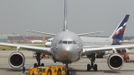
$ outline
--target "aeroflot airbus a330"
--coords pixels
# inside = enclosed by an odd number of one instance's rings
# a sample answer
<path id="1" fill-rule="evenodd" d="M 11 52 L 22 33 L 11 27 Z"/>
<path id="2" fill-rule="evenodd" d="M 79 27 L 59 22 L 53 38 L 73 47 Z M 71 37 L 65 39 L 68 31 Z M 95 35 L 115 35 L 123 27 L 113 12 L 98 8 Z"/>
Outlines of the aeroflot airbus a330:
<path id="1" fill-rule="evenodd" d="M 68 69 L 68 64 L 75 62 L 79 60 L 81 60 L 80 59 L 82 55 L 86 55 L 88 59 L 92 62 L 91 63 L 87 63 L 87 70 L 93 69 L 93 70 L 97 71 L 97 64 L 95 64 L 95 52 L 102 51 L 109 51 L 113 50 L 115 52 L 109 56 L 107 60 L 107 65 L 108 63 L 109 68 L 115 71 L 115 70 L 119 70 L 123 64 L 123 60 L 121 56 L 120 55 L 116 53 L 116 49 L 133 48 L 134 46 L 134 45 L 114 45 L 103 47 L 105 46 L 101 47 L 94 48 L 88 47 L 84 48 L 81 40 L 79 36 L 79 35 L 76 34 L 68 30 L 67 25 L 66 14 L 67 10 L 66 5 L 66 0 L 64 0 L 64 26 L 63 31 L 62 31 L 55 35 L 55 33 L 53 39 L 51 48 L 41 47 L 30 46 L 24 45 L 15 44 L 7 43 L 0 43 L 0 45 L 8 46 L 12 47 L 16 47 L 17 50 L 10 55 L 9 58 L 9 64 L 12 68 L 16 69 L 17 68 L 22 68 L 24 66 L 25 62 L 25 58 L 23 54 L 19 51 L 21 48 L 30 51 L 34 51 L 36 54 L 37 63 L 34 64 L 34 66 L 41 66 L 45 65 L 41 63 L 41 55 L 44 54 L 48 54 L 52 56 L 55 63 L 56 62 L 60 62 L 67 65 L 66 66 Z M 122 26 L 118 28 L 120 33 L 121 32 L 122 32 L 124 27 L 122 27 Z M 127 19 L 125 19 L 123 25 L 125 25 L 127 21 Z M 115 35 L 118 34 L 117 32 Z"/>

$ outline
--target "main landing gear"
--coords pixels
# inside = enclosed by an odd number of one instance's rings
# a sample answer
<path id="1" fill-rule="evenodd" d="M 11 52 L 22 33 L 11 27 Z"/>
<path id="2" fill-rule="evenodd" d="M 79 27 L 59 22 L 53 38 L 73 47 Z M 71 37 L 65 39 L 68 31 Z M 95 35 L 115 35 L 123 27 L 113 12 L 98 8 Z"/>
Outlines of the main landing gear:
<path id="1" fill-rule="evenodd" d="M 92 69 L 95 71 L 99 70 L 98 69 L 97 63 L 96 65 L 95 62 L 95 58 L 96 60 L 95 53 L 92 54 L 87 56 L 91 62 L 90 64 L 87 64 L 87 71 L 90 71 Z"/>
<path id="2" fill-rule="evenodd" d="M 34 63 L 34 67 L 43 66 L 44 66 L 44 63 L 41 63 L 41 59 L 44 57 L 41 57 L 41 53 L 36 53 L 35 57 L 37 61 L 37 63 Z"/>

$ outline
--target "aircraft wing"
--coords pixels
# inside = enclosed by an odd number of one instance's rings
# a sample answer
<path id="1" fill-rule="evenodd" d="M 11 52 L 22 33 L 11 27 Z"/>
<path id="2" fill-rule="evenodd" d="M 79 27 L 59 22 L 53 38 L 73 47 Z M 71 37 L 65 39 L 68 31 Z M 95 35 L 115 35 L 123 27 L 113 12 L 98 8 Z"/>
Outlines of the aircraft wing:
<path id="1" fill-rule="evenodd" d="M 94 52 L 103 51 L 112 51 L 110 50 L 116 51 L 116 49 L 120 49 L 129 48 L 127 49 L 132 48 L 134 48 L 134 45 L 110 45 L 112 46 L 107 46 L 94 48 L 87 48 L 89 47 L 83 48 L 83 54 L 86 54 Z"/>
<path id="2" fill-rule="evenodd" d="M 43 47 L 39 47 L 26 45 L 17 44 L 5 43 L 0 43 L 0 46 L 4 46 L 13 47 L 17 48 L 17 50 L 22 49 L 29 50 L 29 51 L 42 52 L 49 54 L 51 54 L 50 48 Z"/>

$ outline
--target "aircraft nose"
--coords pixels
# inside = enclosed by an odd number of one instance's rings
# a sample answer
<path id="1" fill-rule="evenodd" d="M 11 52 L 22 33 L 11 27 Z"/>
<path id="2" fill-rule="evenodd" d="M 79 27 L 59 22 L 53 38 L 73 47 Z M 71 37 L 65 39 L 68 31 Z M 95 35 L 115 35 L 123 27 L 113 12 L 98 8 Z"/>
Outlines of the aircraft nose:
<path id="1" fill-rule="evenodd" d="M 65 45 L 61 47 L 62 50 L 67 52 L 71 52 L 77 50 L 79 48 L 77 46 L 73 45 Z"/>
<path id="2" fill-rule="evenodd" d="M 70 51 L 72 49 L 69 47 L 65 47 L 66 52 L 67 51 Z"/>

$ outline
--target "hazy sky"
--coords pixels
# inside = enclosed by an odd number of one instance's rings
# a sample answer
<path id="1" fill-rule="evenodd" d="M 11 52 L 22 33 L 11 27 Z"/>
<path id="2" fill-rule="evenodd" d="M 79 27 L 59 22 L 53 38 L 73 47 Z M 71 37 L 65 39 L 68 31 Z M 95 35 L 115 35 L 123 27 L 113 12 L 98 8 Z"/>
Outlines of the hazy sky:
<path id="1" fill-rule="evenodd" d="M 33 30 L 46 31 L 44 32 L 56 33 L 62 30 L 63 28 L 63 0 L 0 0 L 0 33 L 14 33 L 23 34 L 27 32 L 25 31 L 29 29 Z M 134 0 L 67 0 L 68 14 L 68 28 L 72 31 L 76 33 L 82 33 L 96 31 L 105 31 L 101 34 L 110 35 L 114 29 L 120 21 L 125 15 L 126 14 L 130 14 L 130 18 L 127 25 L 127 29 L 125 33 L 125 35 L 133 35 L 134 37 Z"/>

